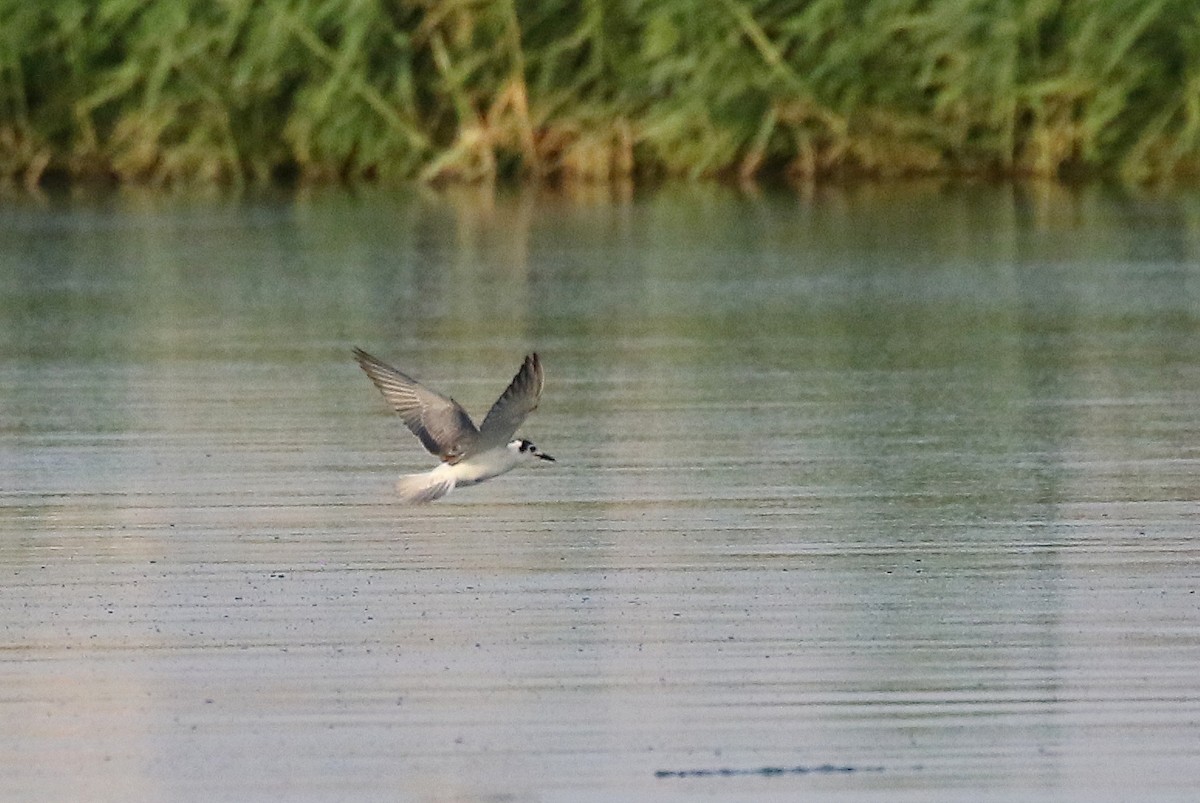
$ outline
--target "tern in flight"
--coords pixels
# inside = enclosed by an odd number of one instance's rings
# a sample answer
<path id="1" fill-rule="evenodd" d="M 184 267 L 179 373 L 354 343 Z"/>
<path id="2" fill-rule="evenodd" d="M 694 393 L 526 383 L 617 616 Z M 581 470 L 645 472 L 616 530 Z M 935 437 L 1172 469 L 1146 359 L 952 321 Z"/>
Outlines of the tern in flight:
<path id="1" fill-rule="evenodd" d="M 529 413 L 537 408 L 544 381 L 543 369 L 537 353 L 529 354 L 507 388 L 494 404 L 478 429 L 463 407 L 451 398 L 432 390 L 359 348 L 354 348 L 354 357 L 404 423 L 430 452 L 443 462 L 431 471 L 401 476 L 396 485 L 397 493 L 408 503 L 429 503 L 444 496 L 456 487 L 473 485 L 507 472 L 525 462 L 555 461 L 528 440 L 512 437 Z"/>

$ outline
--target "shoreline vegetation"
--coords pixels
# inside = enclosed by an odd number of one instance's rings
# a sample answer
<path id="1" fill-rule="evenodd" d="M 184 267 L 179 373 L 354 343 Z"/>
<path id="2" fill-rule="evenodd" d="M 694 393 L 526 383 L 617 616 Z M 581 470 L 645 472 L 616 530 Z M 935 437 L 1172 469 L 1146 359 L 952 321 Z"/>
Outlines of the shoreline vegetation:
<path id="1" fill-rule="evenodd" d="M 0 0 L 0 179 L 33 187 L 53 178 L 153 185 L 240 185 L 277 182 L 488 182 L 507 179 L 600 183 L 677 177 L 739 179 L 970 175 L 1062 179 L 1101 177 L 1141 184 L 1200 176 L 1200 7 L 1190 0 L 821 0 L 577 0 Z"/>

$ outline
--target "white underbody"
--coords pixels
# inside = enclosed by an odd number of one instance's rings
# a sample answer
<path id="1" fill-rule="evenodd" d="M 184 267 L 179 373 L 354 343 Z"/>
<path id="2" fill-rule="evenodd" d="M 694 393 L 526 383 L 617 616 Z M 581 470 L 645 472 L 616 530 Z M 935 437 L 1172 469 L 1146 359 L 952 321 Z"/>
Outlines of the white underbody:
<path id="1" fill-rule="evenodd" d="M 464 459 L 457 463 L 443 463 L 428 472 L 404 475 L 396 483 L 397 491 L 405 501 L 413 503 L 431 502 L 449 493 L 453 488 L 472 485 L 508 472 L 526 460 L 526 456 L 515 450 L 510 445 L 491 449 Z"/>

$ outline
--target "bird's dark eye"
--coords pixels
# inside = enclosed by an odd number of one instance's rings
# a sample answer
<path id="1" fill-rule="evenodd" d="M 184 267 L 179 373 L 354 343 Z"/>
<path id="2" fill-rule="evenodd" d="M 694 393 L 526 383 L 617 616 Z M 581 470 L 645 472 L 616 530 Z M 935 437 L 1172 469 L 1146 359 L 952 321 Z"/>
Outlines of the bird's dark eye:
<path id="1" fill-rule="evenodd" d="M 527 451 L 531 448 L 532 444 L 528 441 L 522 440 L 519 446 L 519 451 L 523 453 Z"/>

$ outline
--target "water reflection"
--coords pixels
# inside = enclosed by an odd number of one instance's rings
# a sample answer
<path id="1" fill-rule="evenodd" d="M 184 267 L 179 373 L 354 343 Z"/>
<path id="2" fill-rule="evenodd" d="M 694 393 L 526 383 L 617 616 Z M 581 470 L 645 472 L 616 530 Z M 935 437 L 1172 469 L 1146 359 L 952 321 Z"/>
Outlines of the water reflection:
<path id="1" fill-rule="evenodd" d="M 915 185 L 740 196 L 726 189 L 686 188 L 569 200 L 535 193 L 329 193 L 223 202 L 119 196 L 5 206 L 0 254 L 0 572 L 0 630 L 8 688 L 6 793 L 66 795 L 101 784 L 127 796 L 325 796 L 320 789 L 556 797 L 580 790 L 621 795 L 896 793 L 951 800 L 970 787 L 1059 796 L 1113 789 L 1172 795 L 1199 782 L 1195 509 L 1198 454 L 1197 195 L 1139 200 L 1099 189 Z M 550 381 L 525 433 L 561 460 L 550 470 L 516 472 L 425 509 L 401 509 L 389 493 L 395 475 L 428 464 L 348 356 L 355 343 L 435 383 L 480 417 L 528 348 L 542 351 Z M 771 774 L 763 768 L 827 765 L 864 772 Z M 65 754 L 90 756 L 71 779 L 56 770 Z"/>

